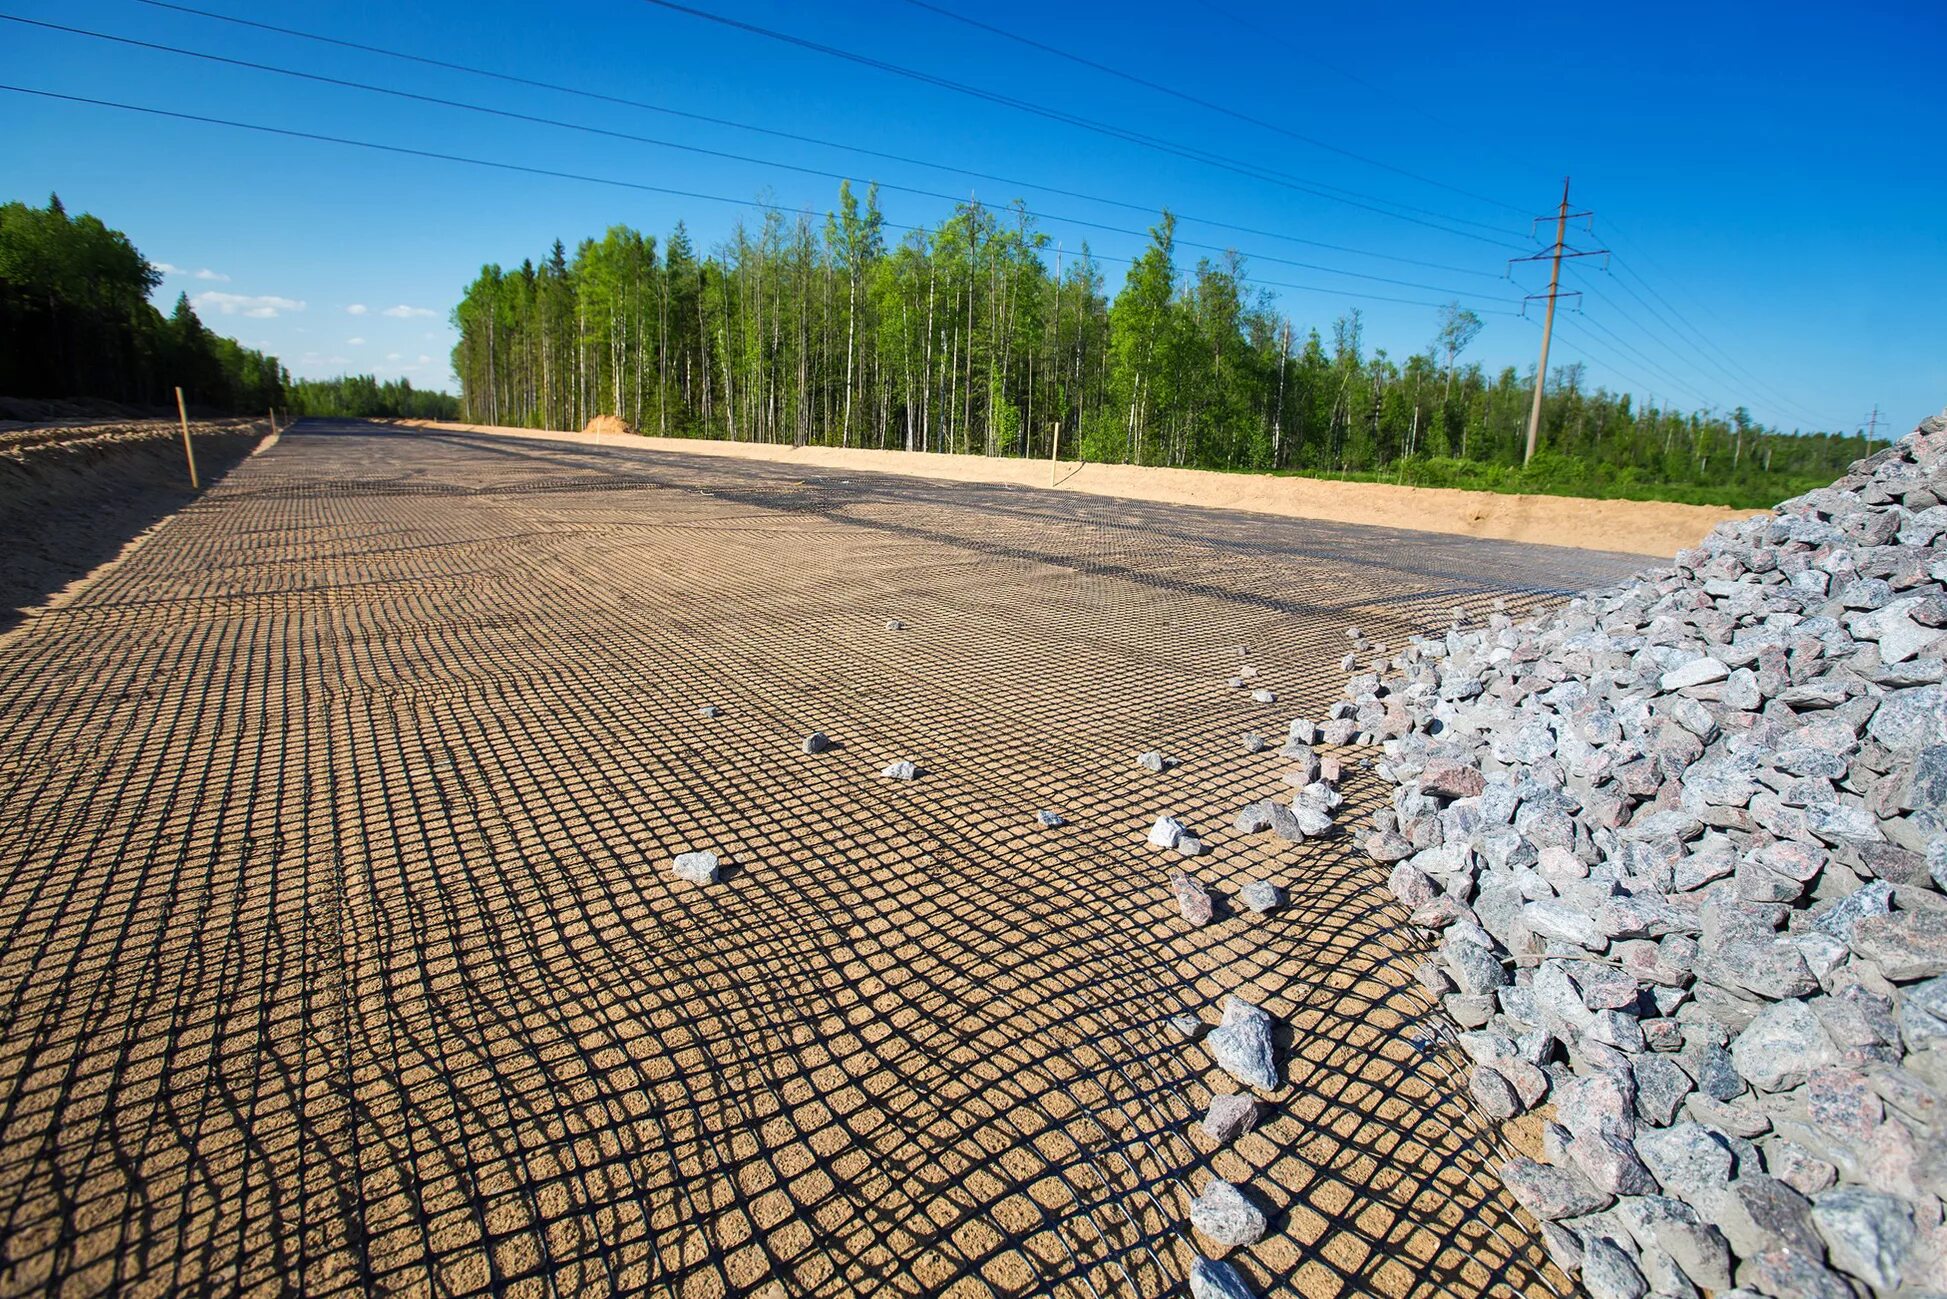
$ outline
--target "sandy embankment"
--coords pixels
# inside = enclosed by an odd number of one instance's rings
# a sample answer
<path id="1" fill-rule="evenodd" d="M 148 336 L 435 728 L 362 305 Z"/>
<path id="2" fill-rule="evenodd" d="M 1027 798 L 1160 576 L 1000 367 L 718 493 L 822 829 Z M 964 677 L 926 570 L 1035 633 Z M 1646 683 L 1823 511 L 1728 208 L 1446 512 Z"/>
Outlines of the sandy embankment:
<path id="1" fill-rule="evenodd" d="M 1084 464 L 964 455 L 780 445 L 652 436 L 626 439 L 628 445 L 684 454 L 754 459 L 857 472 L 885 472 L 943 480 L 1031 486 L 1153 502 L 1238 510 L 1280 516 L 1665 557 L 1695 543 L 1721 522 L 1749 516 L 1756 511 L 1682 504 L 1497 493 L 1112 464 Z M 618 444 L 615 436 L 425 421 L 393 421 L 404 426 L 499 434 L 589 444 Z"/>

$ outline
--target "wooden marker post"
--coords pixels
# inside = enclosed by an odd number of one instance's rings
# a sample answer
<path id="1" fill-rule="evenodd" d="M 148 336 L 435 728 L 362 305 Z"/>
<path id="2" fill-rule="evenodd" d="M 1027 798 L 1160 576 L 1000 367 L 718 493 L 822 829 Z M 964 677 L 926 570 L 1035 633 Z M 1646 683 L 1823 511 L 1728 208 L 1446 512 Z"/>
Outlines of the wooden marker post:
<path id="1" fill-rule="evenodd" d="M 178 386 L 175 390 L 179 411 L 183 441 L 192 490 L 199 490 L 200 486 L 186 412 L 183 390 Z"/>
<path id="2" fill-rule="evenodd" d="M 1058 470 L 1058 458 L 1061 421 L 1056 421 L 1054 425 L 1051 453 L 1051 461 L 1050 484 L 1051 488 L 1056 485 Z"/>
<path id="3" fill-rule="evenodd" d="M 274 407 L 268 410 L 268 415 L 272 436 L 277 435 L 279 431 Z"/>

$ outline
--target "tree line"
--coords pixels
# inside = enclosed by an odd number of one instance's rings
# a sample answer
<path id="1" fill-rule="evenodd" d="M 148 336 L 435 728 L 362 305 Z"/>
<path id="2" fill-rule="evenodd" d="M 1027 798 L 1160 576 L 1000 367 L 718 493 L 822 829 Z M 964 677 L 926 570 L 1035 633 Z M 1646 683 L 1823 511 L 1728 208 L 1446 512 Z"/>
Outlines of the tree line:
<path id="1" fill-rule="evenodd" d="M 193 405 L 227 411 L 260 412 L 285 403 L 289 376 L 276 359 L 208 330 L 183 294 L 166 317 L 148 299 L 163 277 L 124 234 L 91 215 L 70 216 L 57 195 L 43 209 L 13 201 L 0 206 L 0 394 L 38 398 L 100 398 L 148 407 L 172 403 L 177 385 Z"/>
<path id="2" fill-rule="evenodd" d="M 1860 437 L 1767 429 L 1740 407 L 1727 415 L 1655 407 L 1587 383 L 1580 364 L 1551 371 L 1537 460 L 1522 467 L 1533 374 L 1465 358 L 1481 324 L 1475 312 L 1451 303 L 1429 321 L 1429 344 L 1400 360 L 1367 345 L 1356 308 L 1320 327 L 1295 325 L 1249 277 L 1238 254 L 1183 265 L 1167 212 L 1113 294 L 1090 248 L 1055 248 L 1022 207 L 964 203 L 936 227 L 889 239 L 874 188 L 861 202 L 847 183 L 823 221 L 768 209 L 754 227 L 740 221 L 715 251 L 700 256 L 681 222 L 664 242 L 623 225 L 510 270 L 487 264 L 453 311 L 462 408 L 471 421 L 532 427 L 579 427 L 598 414 L 618 414 L 642 433 L 772 442 L 1047 457 L 1059 435 L 1063 457 L 1146 464 L 1373 477 L 1446 485 L 1704 500 L 1757 507 L 1831 479 L 1863 451 Z"/>
<path id="3" fill-rule="evenodd" d="M 288 383 L 288 408 L 293 416 L 328 416 L 358 418 L 397 418 L 453 421 L 460 416 L 460 399 L 443 391 L 414 388 L 407 378 L 379 381 L 373 374 L 340 376 L 321 380 L 299 380 Z"/>

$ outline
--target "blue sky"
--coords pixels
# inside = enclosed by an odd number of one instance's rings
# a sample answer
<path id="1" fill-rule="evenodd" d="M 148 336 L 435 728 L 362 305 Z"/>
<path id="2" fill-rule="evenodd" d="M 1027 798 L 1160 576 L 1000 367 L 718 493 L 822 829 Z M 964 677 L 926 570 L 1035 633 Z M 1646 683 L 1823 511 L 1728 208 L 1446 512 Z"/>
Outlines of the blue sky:
<path id="1" fill-rule="evenodd" d="M 926 0 L 1270 124 L 1253 124 L 968 27 L 909 0 L 822 6 L 767 0 L 694 0 L 694 6 L 1214 154 L 1285 179 L 1251 176 L 795 48 L 640 0 L 401 0 L 387 5 L 190 0 L 198 8 L 940 164 L 911 165 L 336 48 L 127 0 L 0 0 L 3 13 L 946 194 L 1024 200 L 1069 257 L 1086 238 L 1115 289 L 1159 206 L 1182 212 L 1181 240 L 1237 249 L 1301 330 L 1360 307 L 1367 343 L 1400 356 L 1428 345 L 1437 303 L 1459 295 L 1489 321 L 1470 355 L 1495 367 L 1534 365 L 1539 304 L 1515 316 L 1521 294 L 1545 288 L 1545 267 L 1506 268 L 1572 172 L 1575 204 L 1598 214 L 1571 242 L 1614 250 L 1564 273 L 1586 296 L 1562 319 L 1552 363 L 1584 361 L 1590 381 L 1690 407 L 1745 405 L 1774 426 L 1857 428 L 1875 402 L 1896 431 L 1947 403 L 1947 237 L 1938 202 L 1947 137 L 1919 88 L 1947 42 L 1947 5 L 1914 3 L 1579 6 L 1283 5 L 1254 0 L 1093 3 L 1057 8 L 1014 0 Z M 504 119 L 0 22 L 0 81 L 19 86 L 726 197 L 731 204 L 509 172 L 0 93 L 0 194 L 41 202 L 49 191 L 121 228 L 170 273 L 158 298 L 187 290 L 211 325 L 278 354 L 300 376 L 362 371 L 448 384 L 449 309 L 484 261 L 512 264 L 622 222 L 661 236 L 681 217 L 701 248 L 714 245 L 757 197 L 823 214 L 837 183 L 821 176 Z M 945 199 L 886 193 L 890 222 L 929 225 L 946 214 Z"/>

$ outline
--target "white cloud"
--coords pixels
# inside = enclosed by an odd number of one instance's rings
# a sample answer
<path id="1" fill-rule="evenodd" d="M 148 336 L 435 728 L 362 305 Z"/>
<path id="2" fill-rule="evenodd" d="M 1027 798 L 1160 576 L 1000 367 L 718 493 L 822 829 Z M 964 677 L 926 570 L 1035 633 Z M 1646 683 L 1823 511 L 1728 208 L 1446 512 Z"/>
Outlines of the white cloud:
<path id="1" fill-rule="evenodd" d="M 199 280 L 215 282 L 230 282 L 231 276 L 206 267 L 191 272 L 188 268 L 165 262 L 153 263 L 154 267 L 166 275 L 181 276 L 190 276 Z"/>
<path id="2" fill-rule="evenodd" d="M 284 312 L 299 312 L 305 310 L 306 302 L 272 295 L 241 295 L 217 291 L 207 291 L 193 298 L 194 305 L 207 312 L 212 310 L 223 315 L 241 315 L 251 318 L 273 318 Z"/>
<path id="3" fill-rule="evenodd" d="M 349 304 L 345 309 L 346 313 L 353 316 L 363 316 L 368 314 L 369 309 L 366 305 L 359 303 Z"/>
<path id="4" fill-rule="evenodd" d="M 195 271 L 195 278 L 206 281 L 227 282 L 231 280 L 230 276 L 206 267 Z"/>
<path id="5" fill-rule="evenodd" d="M 188 273 L 184 268 L 165 262 L 155 262 L 154 268 L 167 275 L 180 275 Z"/>
<path id="6" fill-rule="evenodd" d="M 430 356 L 422 354 L 417 358 L 417 365 L 422 366 L 430 364 L 432 360 Z"/>
<path id="7" fill-rule="evenodd" d="M 387 353 L 385 360 L 397 362 L 403 359 L 401 354 L 397 352 Z"/>
<path id="8" fill-rule="evenodd" d="M 361 346 L 365 344 L 366 340 L 362 337 L 353 337 L 346 340 L 347 345 L 352 346 Z"/>
<path id="9" fill-rule="evenodd" d="M 421 318 L 433 318 L 436 314 L 433 310 L 401 304 L 383 310 L 382 314 L 388 317 L 400 319 Z"/>

